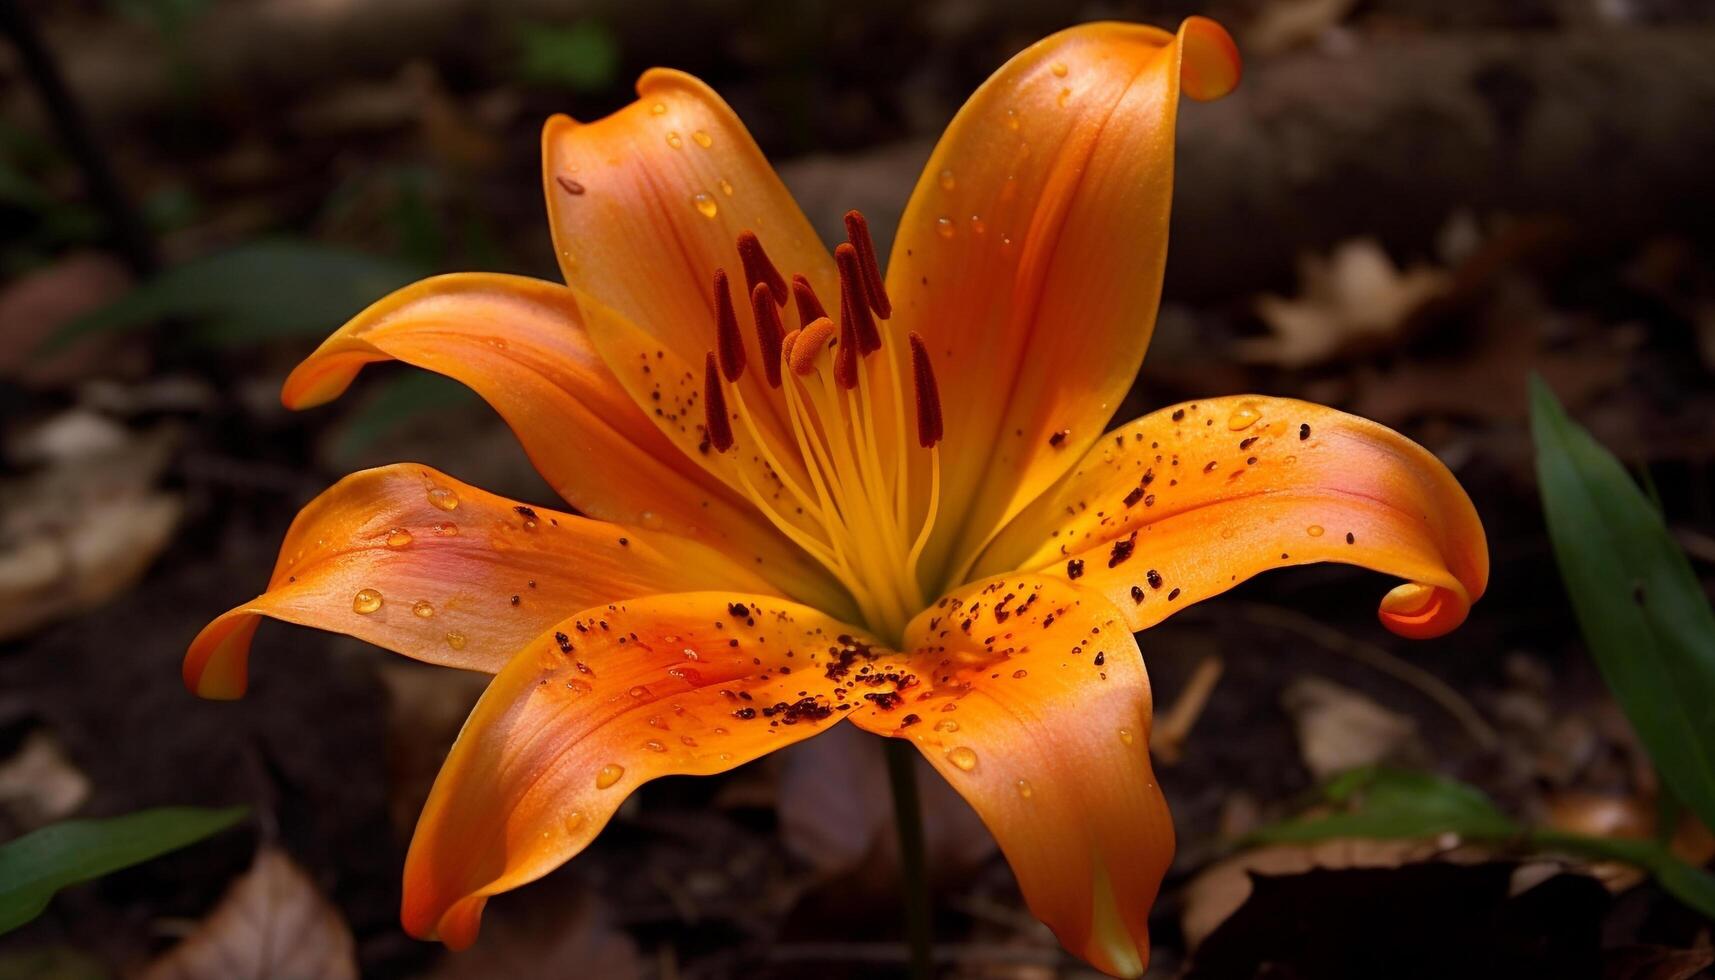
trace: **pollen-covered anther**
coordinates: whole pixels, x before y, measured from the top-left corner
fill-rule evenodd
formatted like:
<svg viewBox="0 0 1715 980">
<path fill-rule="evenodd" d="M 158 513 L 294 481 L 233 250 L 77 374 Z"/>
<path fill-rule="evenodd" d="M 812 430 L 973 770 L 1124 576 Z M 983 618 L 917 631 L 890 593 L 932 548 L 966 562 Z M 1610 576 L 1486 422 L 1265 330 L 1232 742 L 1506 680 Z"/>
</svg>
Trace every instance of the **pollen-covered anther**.
<svg viewBox="0 0 1715 980">
<path fill-rule="evenodd" d="M 824 316 L 813 321 L 800 331 L 795 331 L 796 341 L 790 341 L 784 352 L 791 370 L 797 375 L 806 376 L 816 371 L 816 359 L 834 335 L 835 329 L 831 320 Z"/>
<path fill-rule="evenodd" d="M 756 282 L 752 288 L 751 301 L 757 337 L 763 360 L 763 370 L 768 383 L 773 388 L 780 388 L 782 376 L 781 368 L 783 329 L 778 306 L 771 288 L 767 282 Z"/>
<path fill-rule="evenodd" d="M 737 239 L 737 246 L 748 289 L 752 291 L 759 282 L 768 286 L 777 305 L 783 306 L 786 302 L 788 285 L 785 279 L 768 257 L 758 237 L 749 229 L 740 233 Z"/>
<path fill-rule="evenodd" d="M 734 443 L 731 420 L 728 414 L 724 391 L 721 386 L 721 374 L 715 352 L 711 351 L 706 355 L 704 394 L 706 432 L 709 444 L 718 452 L 726 452 Z"/>
<path fill-rule="evenodd" d="M 856 341 L 857 355 L 867 355 L 881 349 L 881 339 L 868 301 L 859 252 L 850 242 L 837 246 L 834 255 L 840 279 L 841 301 L 842 337 L 849 322 Z"/>
<path fill-rule="evenodd" d="M 940 442 L 944 434 L 942 413 L 937 384 L 928 350 L 921 336 L 912 331 L 909 336 L 919 444 L 924 448 L 933 447 Z"/>
<path fill-rule="evenodd" d="M 746 364 L 746 356 L 727 275 L 724 269 L 716 269 L 713 278 L 713 296 L 715 305 L 718 361 L 722 375 L 730 382 L 737 382 L 742 375 Z"/>
<path fill-rule="evenodd" d="M 844 220 L 849 243 L 855 248 L 863 276 L 862 281 L 869 308 L 883 320 L 891 317 L 891 304 L 885 288 L 885 282 L 880 270 L 873 243 L 866 220 L 860 212 L 852 210 L 846 213 Z"/>
<path fill-rule="evenodd" d="M 791 288 L 799 316 L 799 324 L 801 328 L 807 327 L 816 320 L 828 316 L 807 277 L 801 274 L 793 274 Z"/>
<path fill-rule="evenodd" d="M 850 290 L 843 287 L 838 339 L 834 352 L 834 380 L 841 389 L 851 390 L 858 386 L 859 357 L 861 350 L 853 314 L 853 296 Z M 856 297 L 860 302 L 862 297 Z"/>
</svg>

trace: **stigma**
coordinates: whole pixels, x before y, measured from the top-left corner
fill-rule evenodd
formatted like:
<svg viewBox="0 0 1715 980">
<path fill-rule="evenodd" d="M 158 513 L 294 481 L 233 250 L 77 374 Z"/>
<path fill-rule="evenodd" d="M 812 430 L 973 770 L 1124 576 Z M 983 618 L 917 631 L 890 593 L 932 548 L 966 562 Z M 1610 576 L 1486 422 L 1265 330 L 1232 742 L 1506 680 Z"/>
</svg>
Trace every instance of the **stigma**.
<svg viewBox="0 0 1715 980">
<path fill-rule="evenodd" d="M 939 510 L 942 413 L 930 350 L 917 333 L 902 337 L 889 326 L 892 308 L 866 220 L 853 210 L 844 217 L 848 240 L 833 250 L 838 277 L 837 319 L 832 317 L 806 274 L 783 275 L 769 258 L 762 239 L 747 229 L 736 240 L 742 287 L 722 268 L 711 270 L 713 337 L 703 365 L 704 447 L 718 453 L 755 453 L 775 480 L 760 489 L 736 467 L 744 492 L 769 521 L 842 581 L 875 631 L 897 638 L 910 617 L 927 605 L 918 565 Z M 766 404 L 748 403 L 737 384 L 749 368 L 739 314 L 742 305 L 749 309 L 762 384 L 747 383 L 745 390 Z M 786 318 L 795 314 L 797 323 L 788 331 Z"/>
</svg>

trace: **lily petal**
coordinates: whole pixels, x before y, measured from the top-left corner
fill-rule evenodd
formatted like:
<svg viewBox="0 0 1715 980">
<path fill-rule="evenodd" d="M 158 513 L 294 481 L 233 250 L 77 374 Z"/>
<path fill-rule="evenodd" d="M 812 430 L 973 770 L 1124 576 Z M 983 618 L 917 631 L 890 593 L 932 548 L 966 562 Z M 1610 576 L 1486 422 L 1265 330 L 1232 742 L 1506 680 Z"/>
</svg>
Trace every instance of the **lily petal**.
<svg viewBox="0 0 1715 980">
<path fill-rule="evenodd" d="M 561 623 L 519 653 L 493 680 L 463 728 L 430 794 L 407 856 L 402 919 L 408 932 L 461 949 L 473 943 L 487 897 L 536 880 L 586 847 L 628 795 L 644 782 L 666 774 L 716 774 L 808 737 L 841 719 L 842 671 L 877 656 L 859 632 L 811 608 L 764 596 L 724 592 L 657 596 L 591 609 Z"/>
<path fill-rule="evenodd" d="M 191 643 L 182 669 L 186 686 L 204 698 L 231 699 L 245 692 L 249 644 L 263 616 L 347 634 L 421 661 L 494 673 L 518 650 L 575 609 L 654 593 L 725 587 L 764 594 L 774 590 L 746 566 L 705 545 L 662 532 L 605 523 L 516 503 L 461 483 L 425 466 L 399 464 L 352 474 L 306 505 L 287 533 L 267 592 L 212 621 Z"/>
<path fill-rule="evenodd" d="M 932 566 L 950 551 L 953 580 L 993 533 L 1059 476 L 1097 439 L 1135 377 L 1154 325 L 1166 255 L 1177 105 L 1181 91 L 1196 98 L 1218 98 L 1238 82 L 1239 59 L 1229 35 L 1212 21 L 1192 16 L 1173 34 L 1136 24 L 1100 23 L 1071 28 L 1038 42 L 1008 62 L 970 98 L 936 148 L 904 213 L 888 267 L 887 285 L 896 309 L 894 330 L 920 332 L 934 360 L 945 408 L 944 499 L 973 501 L 962 521 L 946 521 L 928 551 Z"/>
<path fill-rule="evenodd" d="M 979 813 L 1009 861 L 1032 914 L 1046 923 L 1066 948 L 1111 974 L 1137 977 L 1148 963 L 1148 914 L 1174 850 L 1173 826 L 1147 754 L 1152 712 L 1149 684 L 1138 648 L 1120 613 L 1101 595 L 1053 578 L 1017 573 L 968 585 L 915 618 L 906 631 L 907 665 L 920 683 L 905 692 L 905 706 L 887 712 L 872 708 L 852 712 L 854 723 L 877 734 L 909 739 Z"/>
<path fill-rule="evenodd" d="M 741 231 L 753 231 L 779 274 L 804 274 L 825 302 L 838 300 L 837 279 L 831 256 L 738 117 L 714 91 L 693 76 L 673 70 L 650 69 L 637 82 L 638 101 L 601 120 L 582 124 L 562 115 L 550 118 L 543 132 L 544 185 L 556 253 L 566 282 L 582 296 L 614 311 L 685 362 L 697 366 L 715 345 L 715 308 L 711 284 L 715 268 L 725 268 L 737 286 L 735 307 L 750 365 L 764 364 L 757 342 L 737 241 Z M 774 403 L 759 369 L 739 381 L 744 396 L 758 407 Z"/>
<path fill-rule="evenodd" d="M 1017 567 L 1076 577 L 1079 585 L 1104 592 L 1138 631 L 1269 568 L 1327 561 L 1354 564 L 1407 580 L 1381 602 L 1380 619 L 1390 630 L 1410 638 L 1436 637 L 1458 626 L 1487 585 L 1489 553 L 1476 509 L 1447 468 L 1428 451 L 1382 425 L 1311 403 L 1258 396 L 1234 396 L 1189 403 L 1152 413 L 1108 434 L 1083 457 L 1077 468 L 1016 519 L 990 547 L 979 564 L 985 568 Z"/>
<path fill-rule="evenodd" d="M 710 543 L 773 574 L 776 585 L 808 601 L 838 603 L 841 592 L 814 564 L 783 538 L 750 506 L 673 446 L 615 378 L 590 342 L 573 292 L 563 286 L 519 276 L 474 273 L 439 276 L 408 286 L 373 304 L 331 336 L 289 376 L 282 392 L 287 407 L 308 408 L 338 397 L 365 365 L 394 358 L 466 383 L 493 406 L 514 430 L 538 470 L 562 497 L 583 512 L 603 520 L 639 524 Z"/>
</svg>

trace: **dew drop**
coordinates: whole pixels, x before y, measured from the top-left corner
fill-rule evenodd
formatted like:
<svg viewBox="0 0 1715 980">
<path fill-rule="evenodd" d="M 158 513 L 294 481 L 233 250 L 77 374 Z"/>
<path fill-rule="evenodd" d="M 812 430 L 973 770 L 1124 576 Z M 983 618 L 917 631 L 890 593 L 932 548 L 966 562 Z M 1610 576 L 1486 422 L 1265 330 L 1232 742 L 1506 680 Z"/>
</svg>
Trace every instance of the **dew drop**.
<svg viewBox="0 0 1715 980">
<path fill-rule="evenodd" d="M 364 588 L 356 593 L 353 600 L 353 610 L 360 614 L 371 614 L 382 608 L 383 600 L 381 593 L 374 589 Z"/>
<path fill-rule="evenodd" d="M 632 698 L 641 699 L 649 694 L 648 688 L 642 685 L 637 685 L 630 688 L 628 693 Z"/>
<path fill-rule="evenodd" d="M 694 687 L 702 684 L 702 677 L 699 671 L 690 667 L 674 667 L 667 670 L 668 675 L 680 680 Z"/>
<path fill-rule="evenodd" d="M 1012 677 L 1015 679 L 1022 679 L 1028 676 L 1028 671 L 1021 668 L 1013 672 Z"/>
<path fill-rule="evenodd" d="M 454 523 L 448 522 L 434 524 L 432 529 L 437 535 L 449 537 L 454 537 L 458 535 L 459 531 L 458 526 Z"/>
<path fill-rule="evenodd" d="M 681 742 L 684 746 L 695 748 L 698 744 L 694 737 L 687 735 L 683 735 L 679 737 Z"/>
<path fill-rule="evenodd" d="M 459 499 L 455 491 L 449 488 L 441 487 L 433 487 L 428 492 L 428 499 L 434 506 L 445 511 L 454 511 L 459 505 Z"/>
<path fill-rule="evenodd" d="M 618 764 L 610 763 L 601 767 L 595 778 L 595 784 L 598 789 L 605 789 L 614 785 L 624 775 L 624 768 Z"/>
<path fill-rule="evenodd" d="M 717 186 L 725 196 L 730 197 L 734 195 L 734 185 L 724 177 L 717 180 Z"/>
<path fill-rule="evenodd" d="M 644 511 L 640 514 L 639 521 L 642 526 L 648 529 L 655 530 L 661 529 L 664 524 L 664 520 L 659 514 L 653 511 Z"/>
<path fill-rule="evenodd" d="M 1247 401 L 1241 403 L 1234 408 L 1227 421 L 1227 427 L 1232 431 L 1239 431 L 1247 428 L 1256 422 L 1261 416 L 1257 406 L 1254 402 Z"/>
<path fill-rule="evenodd" d="M 1057 62 L 1051 65 L 1051 70 L 1054 76 L 1062 78 L 1066 77 L 1068 73 L 1068 67 L 1063 63 Z"/>
<path fill-rule="evenodd" d="M 1118 729 L 1118 733 L 1120 740 L 1126 745 L 1132 745 L 1135 737 L 1130 729 L 1122 727 Z"/>
<path fill-rule="evenodd" d="M 976 753 L 968 747 L 958 746 L 948 751 L 946 757 L 954 765 L 964 771 L 972 771 L 977 766 L 978 760 Z"/>
<path fill-rule="evenodd" d="M 1030 782 L 1026 779 L 1021 778 L 1016 781 L 1015 785 L 1018 795 L 1022 798 L 1028 799 L 1033 796 L 1034 790 Z"/>
<path fill-rule="evenodd" d="M 986 224 L 979 215 L 971 214 L 969 221 L 972 232 L 977 235 L 983 235 L 986 231 Z"/>
<path fill-rule="evenodd" d="M 954 224 L 950 218 L 944 216 L 937 219 L 936 226 L 937 233 L 944 239 L 950 239 L 954 236 L 955 232 Z"/>
<path fill-rule="evenodd" d="M 672 148 L 677 149 L 682 147 L 682 139 L 676 131 L 670 131 L 666 137 L 667 144 Z"/>
<path fill-rule="evenodd" d="M 1068 103 L 1072 94 L 1071 89 L 1063 87 L 1058 94 L 1057 99 L 1058 106 L 1065 107 Z"/>
<path fill-rule="evenodd" d="M 1008 129 L 1015 132 L 1020 129 L 1020 120 L 1016 109 L 1006 109 L 1005 123 Z"/>
<path fill-rule="evenodd" d="M 718 212 L 718 205 L 710 195 L 700 192 L 691 199 L 695 207 L 705 218 L 714 219 Z"/>
<path fill-rule="evenodd" d="M 666 107 L 662 102 L 657 102 L 651 105 L 651 113 L 655 115 L 663 115 L 666 111 Z"/>
<path fill-rule="evenodd" d="M 427 619 L 433 617 L 435 613 L 434 607 L 428 600 L 419 600 L 413 604 L 412 609 L 413 614 L 419 618 Z"/>
<path fill-rule="evenodd" d="M 566 688 L 579 696 L 590 693 L 593 689 L 592 685 L 582 680 L 575 678 L 567 681 Z"/>
<path fill-rule="evenodd" d="M 682 650 L 683 655 L 687 660 L 694 661 L 698 661 L 701 659 L 699 651 L 693 648 L 687 647 Z"/>
<path fill-rule="evenodd" d="M 467 641 L 466 637 L 462 632 L 454 631 L 450 631 L 445 635 L 445 639 L 449 647 L 455 650 L 462 650 L 466 647 Z"/>
<path fill-rule="evenodd" d="M 934 730 L 947 733 L 956 732 L 960 727 L 958 723 L 951 719 L 945 719 L 935 723 Z"/>
<path fill-rule="evenodd" d="M 649 739 L 644 743 L 644 747 L 653 752 L 666 752 L 666 745 L 657 739 Z"/>
<path fill-rule="evenodd" d="M 711 136 L 706 132 L 701 130 L 693 131 L 692 138 L 701 148 L 709 148 L 713 141 Z"/>
<path fill-rule="evenodd" d="M 413 537 L 409 530 L 402 528 L 393 528 L 388 531 L 385 543 L 389 548 L 400 549 L 407 547 L 412 543 Z"/>
<path fill-rule="evenodd" d="M 954 189 L 956 185 L 955 177 L 952 169 L 944 169 L 939 172 L 938 178 L 939 186 L 946 191 L 950 191 Z"/>
<path fill-rule="evenodd" d="M 570 836 L 576 836 L 582 829 L 587 820 L 580 811 L 573 811 L 563 820 L 563 831 Z"/>
<path fill-rule="evenodd" d="M 1306 532 L 1310 537 L 1321 537 L 1324 533 L 1324 528 L 1319 525 L 1311 525 L 1307 527 Z"/>
</svg>

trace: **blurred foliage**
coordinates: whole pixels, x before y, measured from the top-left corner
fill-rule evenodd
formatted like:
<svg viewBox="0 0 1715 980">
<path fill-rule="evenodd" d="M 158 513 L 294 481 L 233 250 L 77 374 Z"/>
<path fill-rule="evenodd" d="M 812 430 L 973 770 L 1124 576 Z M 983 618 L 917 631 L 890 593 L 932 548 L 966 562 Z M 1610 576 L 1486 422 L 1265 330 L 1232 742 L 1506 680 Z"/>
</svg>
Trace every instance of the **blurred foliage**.
<svg viewBox="0 0 1715 980">
<path fill-rule="evenodd" d="M 212 6 L 212 0 L 110 0 L 111 6 L 116 12 L 133 20 L 147 24 L 167 37 L 176 37 Z"/>
<path fill-rule="evenodd" d="M 50 340 L 45 349 L 55 351 L 86 335 L 148 327 L 169 319 L 187 323 L 194 339 L 216 347 L 244 346 L 283 337 L 317 337 L 327 334 L 375 300 L 422 276 L 416 266 L 338 247 L 288 240 L 274 240 L 246 244 L 180 265 L 143 284 L 119 300 L 67 325 Z"/>
<path fill-rule="evenodd" d="M 59 889 L 147 861 L 200 840 L 235 825 L 249 813 L 246 807 L 215 809 L 184 807 L 163 807 L 112 818 L 62 821 L 32 832 L 0 846 L 0 935 L 36 918 Z"/>
<path fill-rule="evenodd" d="M 517 34 L 520 50 L 517 72 L 521 81 L 533 85 L 564 88 L 574 91 L 595 91 L 610 86 L 616 79 L 620 65 L 620 46 L 616 34 L 603 22 L 587 19 L 566 26 L 529 22 L 518 25 Z"/>
<path fill-rule="evenodd" d="M 1571 853 L 1598 860 L 1611 860 L 1633 865 L 1651 874 L 1664 890 L 1703 914 L 1715 918 L 1715 876 L 1683 863 L 1660 841 L 1590 836 L 1526 828 L 1505 815 L 1478 788 L 1438 774 L 1368 767 L 1341 774 L 1322 787 L 1320 805 L 1333 805 L 1333 813 L 1304 816 L 1261 828 L 1244 838 L 1247 844 L 1301 843 L 1342 838 L 1395 839 L 1431 838 L 1451 832 L 1465 841 Z"/>
<path fill-rule="evenodd" d="M 1710 827 L 1715 825 L 1715 615 L 1687 559 L 1669 533 L 1658 506 L 1651 503 L 1615 457 L 1568 417 L 1553 393 L 1540 378 L 1532 378 L 1531 419 L 1539 486 L 1554 552 L 1581 631 L 1593 658 L 1670 790 Z"/>
</svg>

